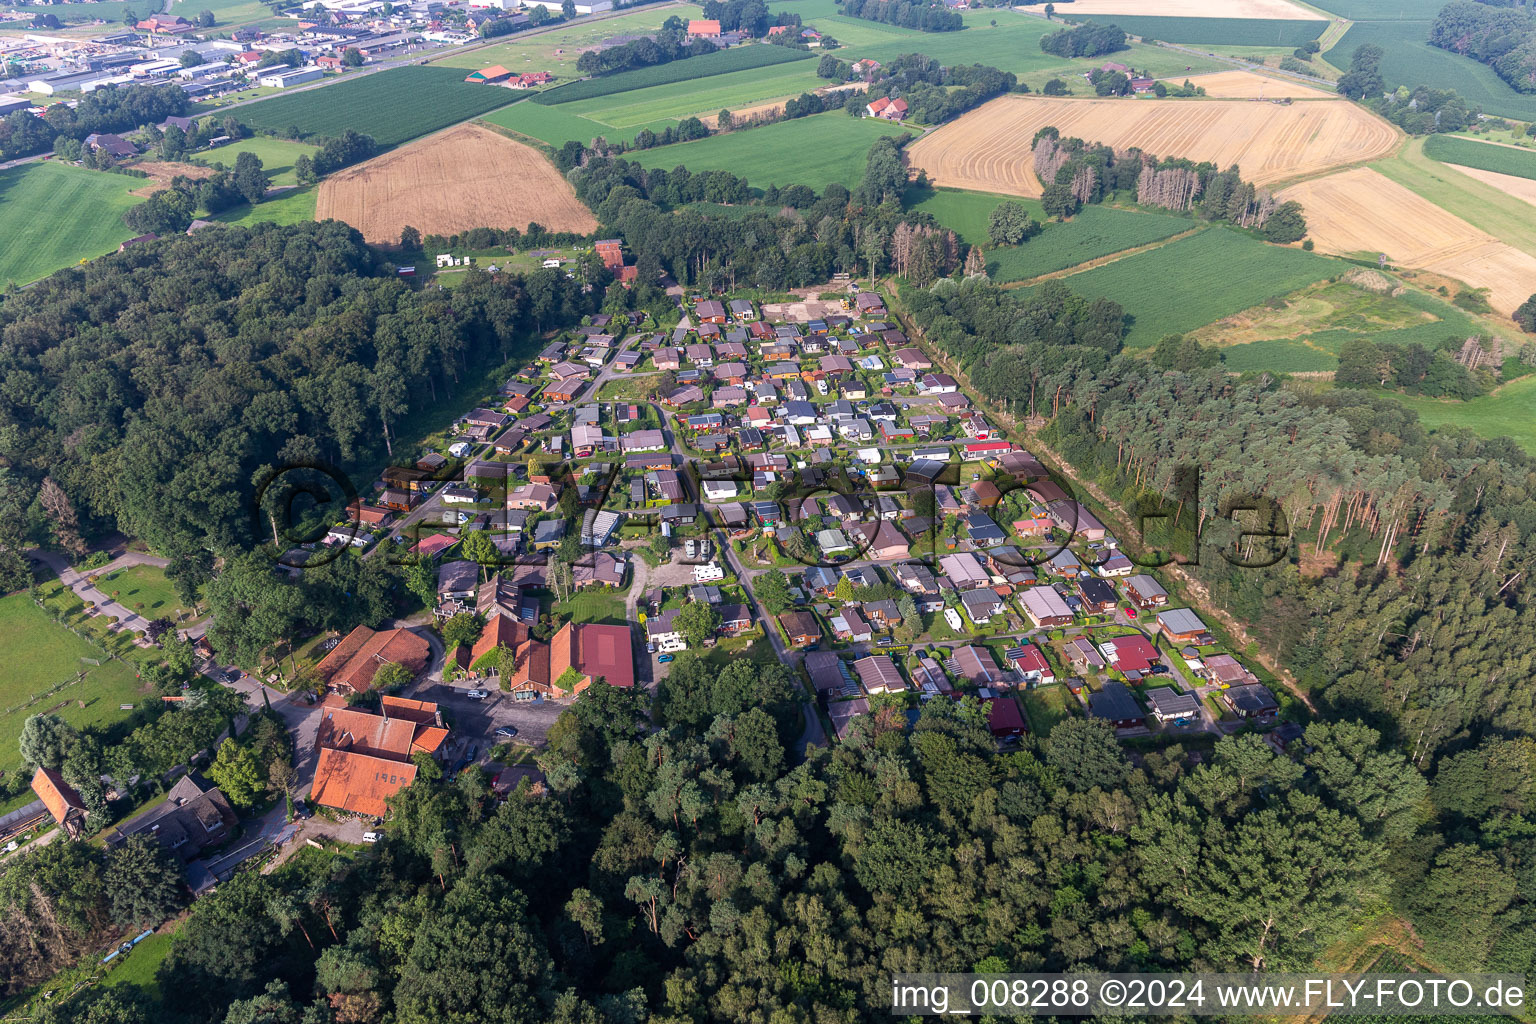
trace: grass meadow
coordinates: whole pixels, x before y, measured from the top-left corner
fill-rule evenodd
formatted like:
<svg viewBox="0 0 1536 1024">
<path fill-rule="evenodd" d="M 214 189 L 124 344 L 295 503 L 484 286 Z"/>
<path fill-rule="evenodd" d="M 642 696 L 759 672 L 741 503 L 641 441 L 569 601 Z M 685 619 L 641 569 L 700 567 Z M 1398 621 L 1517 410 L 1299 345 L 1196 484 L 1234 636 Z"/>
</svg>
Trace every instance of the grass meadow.
<svg viewBox="0 0 1536 1024">
<path fill-rule="evenodd" d="M 1506 383 L 1488 395 L 1465 401 L 1440 400 L 1416 396 L 1392 395 L 1395 399 L 1414 410 L 1425 424 L 1432 427 L 1454 426 L 1467 428 L 1484 437 L 1509 437 L 1529 452 L 1536 454 L 1536 374 Z"/>
<path fill-rule="evenodd" d="M 7 283 L 26 284 L 67 266 L 108 253 L 134 234 L 122 221 L 122 213 L 143 200 L 128 193 L 143 184 L 141 179 L 58 163 L 51 160 L 0 170 L 0 269 L 0 287 Z"/>
<path fill-rule="evenodd" d="M 562 78 L 576 78 L 575 65 L 581 51 L 608 40 L 658 31 L 668 16 L 677 15 L 686 19 L 698 16 L 698 10 L 692 6 L 674 3 L 651 6 L 629 13 L 593 21 L 585 21 L 553 31 L 516 34 L 503 42 L 445 56 L 436 65 L 471 70 L 499 64 L 515 71 L 547 70 Z"/>
<path fill-rule="evenodd" d="M 260 136 L 235 142 L 217 149 L 200 152 L 189 157 L 188 161 L 210 166 L 220 163 L 232 171 L 240 152 L 252 152 L 260 159 L 273 185 L 293 185 L 298 183 L 293 168 L 295 162 L 300 155 L 312 155 L 318 151 L 317 147 L 302 143 Z"/>
<path fill-rule="evenodd" d="M 1073 267 L 1124 250 L 1149 244 L 1196 227 L 1193 221 L 1168 215 L 1089 206 L 1064 223 L 1048 221 L 1037 201 L 980 193 L 946 189 L 925 193 L 909 192 L 907 208 L 928 212 L 970 244 L 982 246 L 991 279 L 1001 283 L 1020 281 Z M 987 241 L 987 223 L 992 210 L 1003 201 L 1019 202 L 1029 210 L 1031 216 L 1045 224 L 1043 232 L 1018 247 L 994 247 Z"/>
<path fill-rule="evenodd" d="M 744 73 L 775 66 L 800 63 L 812 59 L 810 52 L 774 46 L 739 46 L 698 56 L 623 72 L 576 81 L 539 92 L 534 97 L 535 102 L 552 105 L 588 100 L 673 84 L 694 83 L 717 76 Z"/>
<path fill-rule="evenodd" d="M 738 132 L 627 154 L 626 158 L 648 167 L 669 169 L 683 164 L 693 171 L 726 170 L 743 177 L 753 186 L 803 184 L 820 191 L 833 181 L 852 187 L 863 177 L 868 149 L 878 137 L 903 134 L 904 128 L 874 119 L 854 119 L 839 110 Z"/>
<path fill-rule="evenodd" d="M 1072 290 L 1090 298 L 1108 298 L 1122 304 L 1131 320 L 1125 341 L 1128 347 L 1149 347 L 1165 335 L 1186 333 L 1276 296 L 1282 296 L 1346 269 L 1341 263 L 1298 249 L 1271 245 L 1226 227 L 1212 227 L 1192 236 L 1065 278 Z"/>
<path fill-rule="evenodd" d="M 510 90 L 465 83 L 458 68 L 411 65 L 362 76 L 310 91 L 276 96 L 241 108 L 240 119 L 250 126 L 285 133 L 292 127 L 310 135 L 335 136 L 349 128 L 373 137 L 381 148 L 391 147 L 515 102 L 519 95 Z"/>
<path fill-rule="evenodd" d="M 144 696 L 134 669 L 107 657 L 106 652 L 57 623 L 34 603 L 29 593 L 23 592 L 0 598 L 0 649 L 12 652 L 6 673 L 0 674 L 0 770 L 12 771 L 21 769 L 18 741 L 25 719 L 37 713 L 51 712 L 78 728 L 104 725 L 126 718 L 129 713 L 119 709 L 120 704 L 139 702 Z M 32 698 L 82 674 L 82 679 L 34 702 Z M 84 659 L 101 660 L 98 666 Z"/>
<path fill-rule="evenodd" d="M 291 190 L 255 205 L 241 205 L 208 218 L 219 222 L 247 226 L 259 223 L 291 224 L 315 220 L 318 185 Z"/>
</svg>

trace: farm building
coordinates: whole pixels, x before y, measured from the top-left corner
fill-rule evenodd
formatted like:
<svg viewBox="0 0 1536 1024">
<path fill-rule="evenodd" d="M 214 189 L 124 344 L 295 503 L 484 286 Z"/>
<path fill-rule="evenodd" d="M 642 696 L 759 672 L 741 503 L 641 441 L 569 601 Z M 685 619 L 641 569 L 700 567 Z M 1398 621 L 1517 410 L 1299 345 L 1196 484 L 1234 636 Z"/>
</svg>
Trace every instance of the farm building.
<svg viewBox="0 0 1536 1024">
<path fill-rule="evenodd" d="M 324 72 L 320 67 L 308 67 L 273 70 L 258 77 L 258 84 L 263 87 L 282 89 L 319 80 L 323 77 Z"/>
<path fill-rule="evenodd" d="M 495 65 L 472 72 L 463 80 L 468 83 L 483 84 L 504 82 L 513 76 L 513 72 L 501 65 Z"/>
<path fill-rule="evenodd" d="M 904 99 L 891 99 L 883 97 L 866 106 L 868 116 L 891 120 L 899 121 L 904 118 L 908 110 L 908 105 Z"/>
<path fill-rule="evenodd" d="M 689 21 L 687 30 L 689 35 L 698 38 L 718 38 L 721 34 L 721 25 L 719 20 L 709 19 L 694 19 Z"/>
</svg>

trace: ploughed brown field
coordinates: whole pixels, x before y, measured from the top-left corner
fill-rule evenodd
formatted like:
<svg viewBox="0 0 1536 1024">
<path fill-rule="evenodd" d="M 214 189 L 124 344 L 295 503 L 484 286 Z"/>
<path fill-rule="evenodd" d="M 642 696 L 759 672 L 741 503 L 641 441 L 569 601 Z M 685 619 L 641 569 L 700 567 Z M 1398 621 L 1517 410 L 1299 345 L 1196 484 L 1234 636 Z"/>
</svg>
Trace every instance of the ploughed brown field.
<svg viewBox="0 0 1536 1024">
<path fill-rule="evenodd" d="M 587 233 L 598 227 L 595 217 L 579 200 L 556 168 L 537 151 L 478 125 L 464 124 L 329 176 L 322 182 L 317 201 L 316 220 L 339 219 L 358 229 L 370 243 L 398 242 L 402 228 L 413 225 L 424 234 L 452 235 L 475 227 L 524 228 L 535 221 L 549 230 Z"/>
<path fill-rule="evenodd" d="M 1263 185 L 1387 155 L 1399 139 L 1394 128 L 1353 103 L 1299 103 L 1285 105 L 1253 100 L 1075 99 L 1009 95 L 994 99 L 913 143 L 906 151 L 910 167 L 923 169 L 935 185 L 1031 197 L 1040 195 L 1041 185 L 1033 171 L 1031 144 L 1037 129 L 1054 125 L 1062 135 L 1123 148 L 1138 147 L 1152 155 L 1214 162 L 1223 168 L 1239 164 L 1244 178 Z"/>
<path fill-rule="evenodd" d="M 1281 200 L 1298 200 L 1304 208 L 1311 237 L 1320 251 L 1343 254 L 1386 254 L 1391 263 L 1428 270 L 1489 291 L 1489 303 L 1506 316 L 1528 297 L 1536 280 L 1536 257 L 1506 244 L 1370 168 L 1357 168 L 1290 186 L 1277 194 Z"/>
</svg>

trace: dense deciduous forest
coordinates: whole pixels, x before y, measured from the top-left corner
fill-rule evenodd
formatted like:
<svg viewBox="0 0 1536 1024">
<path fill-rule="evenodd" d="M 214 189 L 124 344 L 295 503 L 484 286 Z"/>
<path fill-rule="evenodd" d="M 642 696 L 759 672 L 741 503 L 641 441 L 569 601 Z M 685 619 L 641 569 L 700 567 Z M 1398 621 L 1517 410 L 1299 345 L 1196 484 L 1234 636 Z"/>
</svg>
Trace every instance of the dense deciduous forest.
<svg viewBox="0 0 1536 1024">
<path fill-rule="evenodd" d="M 82 141 L 88 134 L 124 132 L 145 125 L 158 125 L 167 117 L 185 115 L 188 105 L 186 94 L 175 84 L 99 89 L 84 96 L 73 106 L 63 103 L 50 104 L 44 117 L 39 118 L 24 110 L 13 113 L 0 120 L 0 161 L 33 155 L 51 150 L 59 137 Z"/>
<path fill-rule="evenodd" d="M 346 473 L 380 463 L 389 452 L 396 423 L 418 411 L 437 408 L 462 384 L 513 358 L 535 330 L 573 322 L 600 302 L 605 278 L 591 294 L 559 272 L 534 272 L 525 277 L 474 275 L 466 291 L 415 290 L 347 225 L 330 222 L 289 226 L 223 227 L 137 247 L 55 275 L 7 299 L 0 312 L 0 455 L 34 496 L 45 474 L 63 490 L 87 534 L 117 526 L 180 561 L 196 551 L 237 552 L 263 540 L 266 528 L 254 505 L 258 482 L 280 466 L 327 463 Z"/>
<path fill-rule="evenodd" d="M 1128 48 L 1125 32 L 1115 25 L 1097 22 L 1087 22 L 1071 28 L 1062 29 L 1044 36 L 1040 40 L 1041 50 L 1056 56 L 1071 58 L 1099 56 Z"/>
<path fill-rule="evenodd" d="M 1497 6 L 1472 0 L 1454 0 L 1442 9 L 1431 26 L 1428 40 L 1431 44 L 1472 58 L 1491 67 L 1511 88 L 1524 93 L 1536 92 L 1536 22 L 1525 5 Z"/>
</svg>

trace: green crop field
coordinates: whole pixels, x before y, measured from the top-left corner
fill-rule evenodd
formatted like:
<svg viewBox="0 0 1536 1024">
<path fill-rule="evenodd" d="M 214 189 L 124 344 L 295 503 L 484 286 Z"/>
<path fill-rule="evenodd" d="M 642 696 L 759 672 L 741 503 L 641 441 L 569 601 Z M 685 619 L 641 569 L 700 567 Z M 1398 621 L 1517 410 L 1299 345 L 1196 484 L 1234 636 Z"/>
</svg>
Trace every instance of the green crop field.
<svg viewBox="0 0 1536 1024">
<path fill-rule="evenodd" d="M 852 187 L 863 177 L 868 149 L 880 136 L 902 134 L 901 127 L 874 119 L 853 119 L 838 111 L 625 155 L 645 167 L 670 169 L 681 164 L 693 171 L 726 170 L 746 178 L 754 186 L 804 184 L 819 191 L 833 181 Z"/>
<path fill-rule="evenodd" d="M 813 63 L 797 62 L 717 75 L 697 82 L 681 82 L 630 91 L 622 94 L 548 106 L 529 100 L 487 115 L 487 121 L 557 147 L 567 140 L 588 142 L 599 134 L 610 140 L 631 140 L 644 127 L 659 132 L 689 116 L 713 115 L 722 109 L 741 109 L 751 105 L 794 96 L 826 84 L 815 76 Z"/>
<path fill-rule="evenodd" d="M 1518 93 L 1501 80 L 1490 67 L 1446 50 L 1431 46 L 1426 42 L 1431 22 L 1440 5 L 1436 4 L 1424 20 L 1390 20 L 1357 22 L 1326 55 L 1328 63 L 1347 69 L 1350 55 L 1359 45 L 1372 44 L 1383 47 L 1382 73 L 1389 86 L 1404 85 L 1413 88 L 1422 85 L 1455 90 L 1471 105 L 1480 106 L 1485 113 L 1529 121 L 1536 120 L 1536 96 Z"/>
<path fill-rule="evenodd" d="M 757 69 L 810 60 L 812 53 L 779 46 L 755 45 L 737 47 L 631 71 L 577 81 L 540 92 L 534 98 L 534 102 L 547 105 L 557 105 L 603 97 L 677 83 L 687 84 L 716 76 L 747 73 Z"/>
<path fill-rule="evenodd" d="M 1067 6 L 1062 13 L 1074 21 L 1090 21 L 1115 24 L 1129 33 L 1145 38 L 1178 43 L 1212 46 L 1228 45 L 1269 46 L 1285 49 L 1293 49 L 1320 36 L 1329 23 L 1325 20 L 1302 20 L 1101 15 L 1074 15 Z"/>
<path fill-rule="evenodd" d="M 581 52 L 603 42 L 658 31 L 667 17 L 675 15 L 686 18 L 699 16 L 698 9 L 687 5 L 669 3 L 650 6 L 625 14 L 595 19 L 581 19 L 572 25 L 517 33 L 491 45 L 445 56 L 437 64 L 469 70 L 500 64 L 514 71 L 548 70 L 560 77 L 576 78 L 575 64 Z"/>
<path fill-rule="evenodd" d="M 143 200 L 128 193 L 144 183 L 139 179 L 47 161 L 0 170 L 0 269 L 0 283 L 25 284 L 67 266 L 105 254 L 135 234 L 122 221 L 122 213 Z"/>
<path fill-rule="evenodd" d="M 380 147 L 391 147 L 517 101 L 516 92 L 464 82 L 459 69 L 433 66 L 406 66 L 371 74 L 310 91 L 273 97 L 241 108 L 240 119 L 250 126 L 281 132 L 296 126 L 301 132 L 334 137 L 349 128 L 373 137 Z"/>
<path fill-rule="evenodd" d="M 1311 5 L 1356 22 L 1432 20 L 1444 5 L 1443 0 L 1326 0 Z"/>
<path fill-rule="evenodd" d="M 262 162 L 263 166 L 274 185 L 293 185 L 298 182 L 292 166 L 298 157 L 305 154 L 313 155 L 318 150 L 315 146 L 278 139 L 258 136 L 233 143 L 213 150 L 203 151 L 188 157 L 189 161 L 210 166 L 219 162 L 232 171 L 240 152 L 253 152 Z"/>
<path fill-rule="evenodd" d="M 983 247 L 990 277 L 999 283 L 1018 281 L 1061 270 L 1128 249 L 1146 245 L 1196 227 L 1193 221 L 1167 215 L 1089 206 L 1065 223 L 1048 222 L 1037 201 L 955 190 L 937 190 L 920 197 L 913 189 L 908 196 L 908 208 L 927 212 L 958 233 L 965 242 Z M 987 221 L 993 209 L 1003 201 L 1021 202 L 1033 217 L 1046 225 L 1041 234 L 1019 246 L 994 247 L 986 240 Z"/>
<path fill-rule="evenodd" d="M 130 9 L 147 13 L 147 5 L 131 3 L 124 0 L 96 0 L 98 2 L 62 4 L 9 4 L 0 6 L 0 22 L 15 21 L 29 21 L 34 14 L 54 14 L 62 24 L 80 23 L 98 19 L 112 23 L 122 23 L 125 11 Z"/>
<path fill-rule="evenodd" d="M 106 725 L 128 716 L 118 705 L 140 701 L 144 695 L 132 668 L 107 657 L 105 652 L 57 623 L 24 592 L 0 598 L 0 646 L 11 654 L 6 672 L 0 675 L 0 769 L 14 771 L 21 765 L 17 742 L 26 717 L 43 712 L 52 712 L 77 727 Z M 83 673 L 82 679 L 46 696 L 40 696 Z M 102 661 L 93 666 L 86 658 Z"/>
<path fill-rule="evenodd" d="M 1513 148 L 1442 135 L 1431 135 L 1424 140 L 1423 151 L 1425 156 L 1442 162 L 1536 180 L 1536 152 L 1518 150 Z"/>
<path fill-rule="evenodd" d="M 1505 384 L 1490 394 L 1466 401 L 1439 400 L 1415 396 L 1393 395 L 1396 399 L 1415 411 L 1426 425 L 1465 427 L 1486 438 L 1510 437 L 1528 451 L 1536 455 L 1536 374 Z"/>
<path fill-rule="evenodd" d="M 1120 303 L 1132 318 L 1126 339 L 1127 347 L 1148 347 L 1165 335 L 1185 333 L 1262 302 L 1271 296 L 1284 295 L 1340 271 L 1345 265 L 1302 250 L 1270 245 L 1229 228 L 1215 226 L 1197 234 L 1063 279 L 1072 290 L 1090 298 L 1106 297 Z"/>
</svg>

